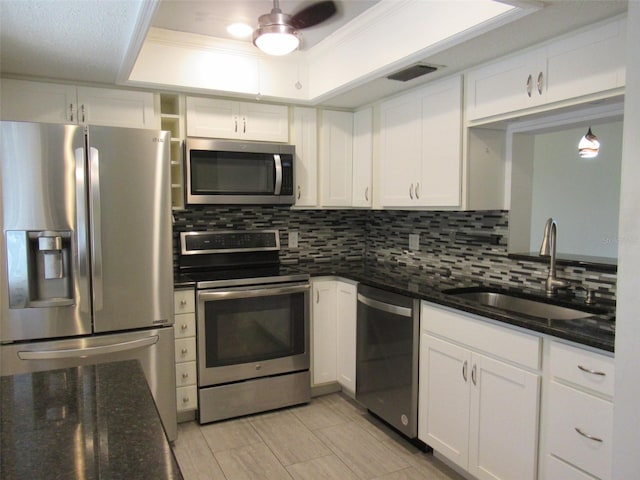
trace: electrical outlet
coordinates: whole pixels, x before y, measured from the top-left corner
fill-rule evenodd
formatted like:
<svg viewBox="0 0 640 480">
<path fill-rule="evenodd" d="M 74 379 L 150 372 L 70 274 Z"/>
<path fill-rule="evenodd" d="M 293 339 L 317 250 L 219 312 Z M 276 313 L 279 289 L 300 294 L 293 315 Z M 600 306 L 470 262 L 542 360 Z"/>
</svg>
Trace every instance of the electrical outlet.
<svg viewBox="0 0 640 480">
<path fill-rule="evenodd" d="M 290 231 L 288 234 L 288 246 L 290 249 L 294 249 L 298 248 L 298 231 Z"/>
<path fill-rule="evenodd" d="M 420 235 L 418 234 L 409 234 L 409 249 L 415 251 L 419 250 L 419 241 Z"/>
</svg>

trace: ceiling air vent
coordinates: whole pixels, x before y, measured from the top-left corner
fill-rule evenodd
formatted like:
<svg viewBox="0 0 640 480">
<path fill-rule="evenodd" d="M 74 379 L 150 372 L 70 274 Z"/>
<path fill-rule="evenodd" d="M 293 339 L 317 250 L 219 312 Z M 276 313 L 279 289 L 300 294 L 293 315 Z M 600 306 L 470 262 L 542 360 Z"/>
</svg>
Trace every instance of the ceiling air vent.
<svg viewBox="0 0 640 480">
<path fill-rule="evenodd" d="M 395 80 L 405 82 L 426 74 L 430 73 L 437 70 L 437 67 L 425 64 L 417 64 L 408 67 L 404 69 L 391 74 L 386 77 L 391 80 Z"/>
</svg>

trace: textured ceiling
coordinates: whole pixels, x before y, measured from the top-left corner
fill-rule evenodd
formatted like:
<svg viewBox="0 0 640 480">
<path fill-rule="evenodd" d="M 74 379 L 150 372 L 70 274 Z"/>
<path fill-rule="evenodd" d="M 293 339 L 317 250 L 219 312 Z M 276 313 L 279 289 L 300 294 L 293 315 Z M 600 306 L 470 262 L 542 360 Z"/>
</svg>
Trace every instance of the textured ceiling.
<svg viewBox="0 0 640 480">
<path fill-rule="evenodd" d="M 117 74 L 135 31 L 138 15 L 143 2 L 139 0 L 0 0 L 0 26 L 1 30 L 0 65 L 3 74 L 15 74 L 92 82 L 115 83 Z"/>
</svg>

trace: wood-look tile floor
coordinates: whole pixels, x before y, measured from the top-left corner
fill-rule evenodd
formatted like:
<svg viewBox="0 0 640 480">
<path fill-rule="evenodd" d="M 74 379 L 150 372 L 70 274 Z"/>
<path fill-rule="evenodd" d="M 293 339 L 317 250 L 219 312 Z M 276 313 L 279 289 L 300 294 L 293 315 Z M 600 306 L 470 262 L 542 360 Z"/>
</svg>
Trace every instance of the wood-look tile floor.
<svg viewBox="0 0 640 480">
<path fill-rule="evenodd" d="M 306 405 L 204 425 L 193 422 L 179 424 L 178 437 L 174 444 L 174 451 L 185 480 L 326 480 L 356 480 L 360 479 L 385 480 L 463 480 L 459 475 L 428 453 L 425 454 L 343 394 L 338 393 L 314 398 Z"/>
</svg>

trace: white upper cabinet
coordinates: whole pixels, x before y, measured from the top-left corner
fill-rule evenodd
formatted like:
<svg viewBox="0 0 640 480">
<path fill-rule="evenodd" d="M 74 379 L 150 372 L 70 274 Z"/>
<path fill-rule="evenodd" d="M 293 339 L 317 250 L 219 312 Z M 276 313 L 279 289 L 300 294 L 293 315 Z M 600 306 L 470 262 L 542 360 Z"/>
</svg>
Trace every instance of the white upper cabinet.
<svg viewBox="0 0 640 480">
<path fill-rule="evenodd" d="M 100 88 L 78 87 L 77 91 L 79 123 L 137 128 L 153 128 L 158 126 L 154 117 L 153 98 L 153 93 L 113 90 Z"/>
<path fill-rule="evenodd" d="M 353 169 L 352 206 L 357 207 L 370 207 L 372 204 L 372 169 L 373 147 L 372 141 L 373 123 L 372 108 L 365 108 L 354 113 L 353 120 Z"/>
<path fill-rule="evenodd" d="M 535 49 L 509 57 L 471 71 L 466 76 L 466 112 L 468 122 L 489 117 L 517 112 L 525 109 L 613 90 L 625 86 L 625 19 L 617 19 L 560 39 Z"/>
<path fill-rule="evenodd" d="M 460 205 L 461 187 L 461 113 L 462 103 L 461 78 L 456 76 L 430 85 L 421 89 L 382 103 L 380 110 L 380 204 L 385 207 L 429 207 L 456 206 Z"/>
<path fill-rule="evenodd" d="M 2 79 L 2 100 L 1 111 L 3 120 L 29 121 L 66 124 L 67 123 L 100 125 L 139 128 L 157 128 L 159 124 L 154 108 L 153 93 L 146 92 L 76 86 L 6 79 Z"/>
<path fill-rule="evenodd" d="M 293 112 L 293 137 L 292 141 L 295 145 L 296 151 L 295 174 L 295 207 L 316 207 L 318 202 L 317 186 L 318 182 L 318 161 L 317 112 L 315 108 L 305 107 L 294 107 Z"/>
<path fill-rule="evenodd" d="M 352 201 L 353 149 L 353 113 L 348 112 L 324 110 L 322 114 L 321 137 L 321 206 L 351 206 Z"/>
<path fill-rule="evenodd" d="M 289 142 L 288 106 L 276 105 L 196 97 L 187 97 L 187 136 L 200 137 L 238 139 L 260 141 Z"/>
</svg>

